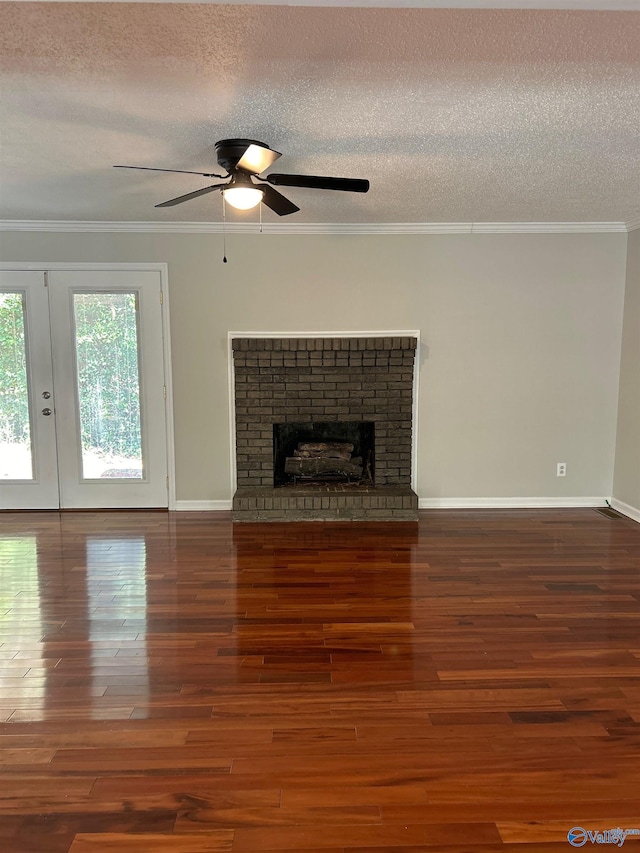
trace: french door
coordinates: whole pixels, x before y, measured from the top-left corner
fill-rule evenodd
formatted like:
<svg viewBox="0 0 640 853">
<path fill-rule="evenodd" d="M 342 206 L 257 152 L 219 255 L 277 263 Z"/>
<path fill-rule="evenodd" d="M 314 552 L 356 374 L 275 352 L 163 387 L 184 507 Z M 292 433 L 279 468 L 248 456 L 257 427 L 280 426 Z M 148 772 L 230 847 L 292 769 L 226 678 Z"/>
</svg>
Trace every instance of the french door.
<svg viewBox="0 0 640 853">
<path fill-rule="evenodd" d="M 167 507 L 168 503 L 167 427 L 161 279 L 158 271 L 96 270 L 61 270 L 51 271 L 0 271 L 0 509 Z"/>
</svg>

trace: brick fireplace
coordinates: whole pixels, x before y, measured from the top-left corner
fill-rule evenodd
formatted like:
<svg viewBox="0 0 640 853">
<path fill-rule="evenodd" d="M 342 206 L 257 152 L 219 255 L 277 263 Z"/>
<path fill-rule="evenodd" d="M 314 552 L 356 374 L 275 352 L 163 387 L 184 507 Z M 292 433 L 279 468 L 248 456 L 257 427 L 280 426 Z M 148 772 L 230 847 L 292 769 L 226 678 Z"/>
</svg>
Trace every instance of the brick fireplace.
<svg viewBox="0 0 640 853">
<path fill-rule="evenodd" d="M 235 402 L 235 434 L 237 489 L 233 499 L 233 518 L 237 521 L 324 520 L 416 520 L 418 500 L 411 487 L 414 360 L 417 343 L 416 337 L 232 337 Z M 349 442 L 359 452 L 357 435 L 371 435 L 371 447 L 367 450 L 366 473 L 358 480 L 331 475 L 323 479 L 287 478 L 277 466 L 279 434 L 290 436 L 296 426 L 304 438 Z"/>
</svg>

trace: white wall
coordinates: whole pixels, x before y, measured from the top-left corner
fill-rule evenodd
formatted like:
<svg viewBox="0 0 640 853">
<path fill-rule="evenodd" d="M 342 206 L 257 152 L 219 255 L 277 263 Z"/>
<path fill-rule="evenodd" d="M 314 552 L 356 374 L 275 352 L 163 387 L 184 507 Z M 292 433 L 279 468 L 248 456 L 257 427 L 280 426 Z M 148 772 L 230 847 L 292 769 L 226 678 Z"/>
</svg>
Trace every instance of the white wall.
<svg viewBox="0 0 640 853">
<path fill-rule="evenodd" d="M 629 234 L 628 244 L 623 333 L 615 467 L 613 497 L 624 506 L 618 507 L 630 513 L 640 522 L 640 229 Z"/>
<path fill-rule="evenodd" d="M 2 261 L 168 262 L 169 269 L 175 410 L 177 495 L 179 500 L 224 500 L 230 497 L 226 331 L 284 331 L 420 329 L 423 343 L 419 414 L 418 495 L 424 499 L 526 497 L 603 497 L 612 494 L 627 234 L 337 235 L 232 235 L 227 237 L 228 264 L 223 265 L 221 236 L 204 234 L 15 233 L 1 234 Z M 556 478 L 556 462 L 567 462 L 568 477 Z"/>
</svg>

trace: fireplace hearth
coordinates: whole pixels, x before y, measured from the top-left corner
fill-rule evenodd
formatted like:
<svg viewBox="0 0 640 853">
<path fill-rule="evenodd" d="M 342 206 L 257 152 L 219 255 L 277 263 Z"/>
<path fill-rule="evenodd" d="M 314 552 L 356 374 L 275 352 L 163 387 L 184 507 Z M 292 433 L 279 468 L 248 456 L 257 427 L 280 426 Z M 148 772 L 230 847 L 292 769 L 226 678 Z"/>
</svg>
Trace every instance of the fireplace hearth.
<svg viewBox="0 0 640 853">
<path fill-rule="evenodd" d="M 233 500 L 233 518 L 237 521 L 328 520 L 417 520 L 417 497 L 411 488 L 412 418 L 413 384 L 416 337 L 292 338 L 232 338 L 234 364 L 237 490 Z"/>
</svg>

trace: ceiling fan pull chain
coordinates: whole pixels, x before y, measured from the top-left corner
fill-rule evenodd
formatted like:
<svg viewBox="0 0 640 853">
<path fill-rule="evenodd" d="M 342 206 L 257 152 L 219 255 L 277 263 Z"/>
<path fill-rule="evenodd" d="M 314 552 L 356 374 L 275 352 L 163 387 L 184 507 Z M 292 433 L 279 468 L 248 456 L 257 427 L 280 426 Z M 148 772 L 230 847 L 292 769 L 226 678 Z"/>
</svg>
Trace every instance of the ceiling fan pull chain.
<svg viewBox="0 0 640 853">
<path fill-rule="evenodd" d="M 224 192 L 222 194 L 223 222 L 223 263 L 227 264 L 226 249 L 226 205 L 225 201 Z"/>
</svg>

